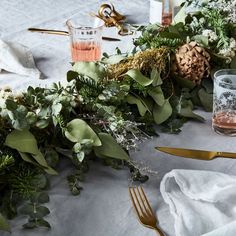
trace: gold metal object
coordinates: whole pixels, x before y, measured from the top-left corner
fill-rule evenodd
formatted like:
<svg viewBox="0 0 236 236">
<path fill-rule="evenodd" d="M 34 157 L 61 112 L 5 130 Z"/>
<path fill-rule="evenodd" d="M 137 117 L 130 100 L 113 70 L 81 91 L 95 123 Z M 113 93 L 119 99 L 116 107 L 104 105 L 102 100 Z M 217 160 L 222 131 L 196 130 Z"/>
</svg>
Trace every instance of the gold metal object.
<svg viewBox="0 0 236 236">
<path fill-rule="evenodd" d="M 173 155 L 177 156 L 181 156 L 187 158 L 197 159 L 204 160 L 211 160 L 218 157 L 231 158 L 236 158 L 236 153 L 224 152 L 209 151 L 203 150 L 197 150 L 180 148 L 166 147 L 156 147 L 157 150 Z"/>
<path fill-rule="evenodd" d="M 48 29 L 32 28 L 28 28 L 29 31 L 33 32 L 37 32 L 49 34 L 61 35 L 65 36 L 69 36 L 69 32 L 65 31 L 55 30 Z M 102 37 L 103 40 L 110 41 L 120 41 L 120 39 L 116 38 L 106 37 Z"/>
<path fill-rule="evenodd" d="M 158 222 L 156 217 L 150 205 L 142 187 L 130 187 L 129 190 L 130 196 L 136 213 L 141 224 L 142 224 L 146 227 L 150 228 L 154 230 L 158 233 L 159 236 L 165 236 L 163 232 L 157 225 Z"/>
<path fill-rule="evenodd" d="M 91 13 L 92 16 L 95 16 L 99 18 L 104 21 L 105 25 L 105 26 L 110 27 L 114 26 L 118 28 L 118 34 L 123 36 L 133 34 L 133 32 L 128 29 L 124 26 L 124 22 L 126 18 L 125 16 L 121 14 L 116 11 L 113 4 L 102 4 L 99 9 L 98 11 L 98 15 Z"/>
</svg>

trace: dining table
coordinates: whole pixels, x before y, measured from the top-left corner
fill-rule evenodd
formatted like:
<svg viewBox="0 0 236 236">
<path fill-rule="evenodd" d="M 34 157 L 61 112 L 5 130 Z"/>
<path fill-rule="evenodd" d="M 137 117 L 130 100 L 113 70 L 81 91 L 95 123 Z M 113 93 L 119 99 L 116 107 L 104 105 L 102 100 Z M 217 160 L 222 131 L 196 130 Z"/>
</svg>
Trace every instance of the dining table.
<svg viewBox="0 0 236 236">
<path fill-rule="evenodd" d="M 72 196 L 67 183 L 67 176 L 74 172 L 74 167 L 68 159 L 63 159 L 57 168 L 60 175 L 50 177 L 51 184 L 49 192 L 50 202 L 45 205 L 50 209 L 50 214 L 45 218 L 51 225 L 51 229 L 45 229 L 39 228 L 31 230 L 22 229 L 22 225 L 27 221 L 26 216 L 20 215 L 10 222 L 12 233 L 0 231 L 0 236 L 116 236 L 152 236 L 156 234 L 153 230 L 143 227 L 139 222 L 134 212 L 128 190 L 129 185 L 139 185 L 140 183 L 131 181 L 129 170 L 125 168 L 117 170 L 97 162 L 91 162 L 90 168 L 82 185 L 83 189 L 79 196 Z M 105 1 L 89 0 L 59 0 L 55 1 L 51 0 L 0 0 L 0 35 L 1 39 L 22 44 L 26 46 L 32 51 L 37 68 L 42 72 L 42 79 L 34 79 L 5 72 L 0 73 L 0 87 L 10 86 L 14 92 L 20 92 L 26 90 L 28 86 L 50 87 L 53 82 L 67 83 L 66 77 L 67 71 L 71 69 L 70 41 L 68 36 L 52 35 L 28 32 L 29 27 L 50 29 L 67 30 L 65 22 L 76 13 L 82 20 L 85 15 L 92 13 L 97 13 L 99 6 Z M 151 170 L 150 179 L 142 185 L 153 209 L 158 218 L 160 226 L 167 236 L 175 236 L 174 220 L 167 205 L 162 198 L 159 187 L 163 176 L 173 169 L 187 169 L 217 171 L 229 174 L 236 175 L 236 159 L 219 158 L 209 161 L 196 160 L 173 156 L 157 151 L 155 146 L 167 146 L 219 151 L 236 152 L 236 141 L 235 137 L 229 137 L 217 134 L 213 130 L 211 124 L 212 113 L 198 109 L 194 111 L 205 118 L 204 122 L 190 121 L 184 124 L 182 131 L 178 134 L 172 134 L 164 133 L 156 126 L 159 136 L 149 138 L 138 145 L 137 150 L 130 151 L 130 157 L 142 167 Z M 148 0 L 137 0 L 133 1 L 119 0 L 111 0 L 117 10 L 126 16 L 128 22 L 132 24 L 148 24 L 150 4 Z M 123 53 L 133 49 L 133 39 L 139 35 L 118 36 L 116 28 L 104 28 L 103 36 L 119 38 L 120 42 L 102 41 L 102 51 L 111 54 L 115 54 L 117 46 Z"/>
</svg>

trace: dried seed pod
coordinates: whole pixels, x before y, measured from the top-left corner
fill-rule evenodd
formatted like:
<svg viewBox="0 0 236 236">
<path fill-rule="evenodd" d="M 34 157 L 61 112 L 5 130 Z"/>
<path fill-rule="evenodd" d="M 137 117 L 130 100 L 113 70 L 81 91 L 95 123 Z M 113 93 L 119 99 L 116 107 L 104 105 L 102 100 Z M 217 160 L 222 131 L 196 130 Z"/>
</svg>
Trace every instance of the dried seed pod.
<svg viewBox="0 0 236 236">
<path fill-rule="evenodd" d="M 209 76 L 210 74 L 210 56 L 208 52 L 203 48 L 199 46 L 198 46 L 196 42 L 190 42 L 178 48 L 176 51 L 172 65 L 172 72 L 176 75 L 180 76 L 185 79 L 191 80 L 192 81 L 196 84 L 200 84 L 202 79 Z"/>
</svg>

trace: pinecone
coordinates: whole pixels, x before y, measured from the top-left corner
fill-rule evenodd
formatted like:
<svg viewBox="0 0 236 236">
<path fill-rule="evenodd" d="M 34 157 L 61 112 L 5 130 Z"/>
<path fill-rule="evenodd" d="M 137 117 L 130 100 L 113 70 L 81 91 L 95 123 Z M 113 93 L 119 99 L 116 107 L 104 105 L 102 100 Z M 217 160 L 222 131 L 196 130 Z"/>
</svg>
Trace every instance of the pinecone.
<svg viewBox="0 0 236 236">
<path fill-rule="evenodd" d="M 172 65 L 172 70 L 175 76 L 176 75 L 183 77 L 181 78 L 187 79 L 192 81 L 196 84 L 200 84 L 202 79 L 208 77 L 210 74 L 210 66 L 209 62 L 210 60 L 210 56 L 208 52 L 203 48 L 199 46 L 198 46 L 196 42 L 190 42 L 178 48 L 175 55 L 174 61 Z"/>
</svg>

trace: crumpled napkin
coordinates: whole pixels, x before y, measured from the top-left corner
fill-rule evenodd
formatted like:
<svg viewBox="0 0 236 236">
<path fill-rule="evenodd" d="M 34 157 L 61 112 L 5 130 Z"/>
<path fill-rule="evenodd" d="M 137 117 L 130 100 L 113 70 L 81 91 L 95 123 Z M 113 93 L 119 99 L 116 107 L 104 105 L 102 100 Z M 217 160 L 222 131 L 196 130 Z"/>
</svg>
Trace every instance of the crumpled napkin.
<svg viewBox="0 0 236 236">
<path fill-rule="evenodd" d="M 236 176 L 229 175 L 217 172 L 192 170 L 186 170 L 176 169 L 166 174 L 162 179 L 160 189 L 165 202 L 169 205 L 172 216 L 173 215 L 175 222 L 175 230 L 176 236 L 236 236 Z"/>
<path fill-rule="evenodd" d="M 2 69 L 3 70 L 17 74 L 30 77 L 31 78 L 35 79 L 39 79 L 41 74 L 39 70 L 36 67 L 33 56 L 30 50 L 25 46 L 18 43 L 12 42 L 6 42 L 0 39 L 0 73 Z"/>
</svg>

